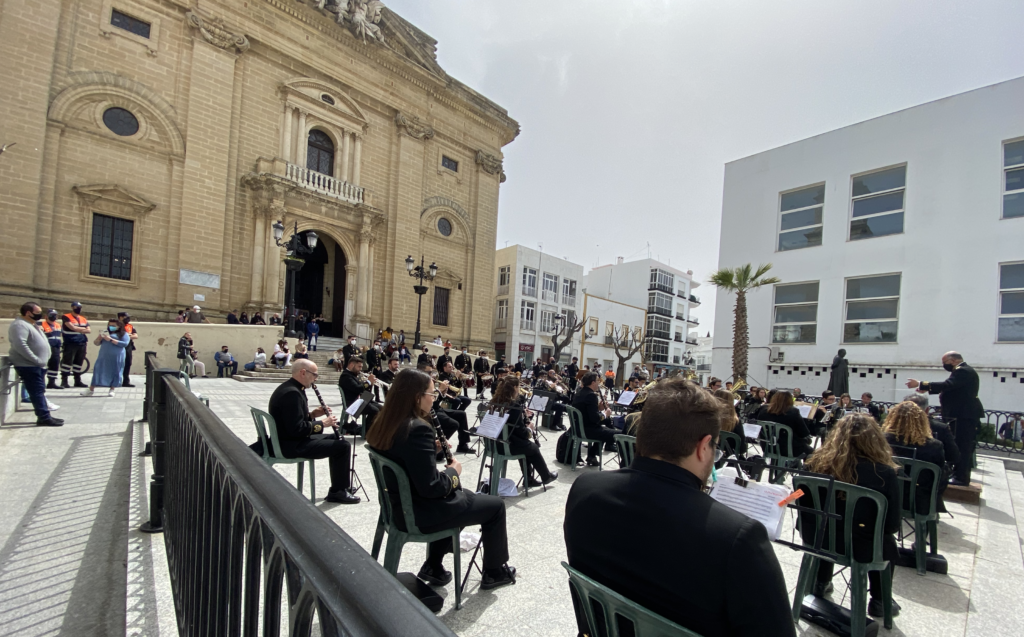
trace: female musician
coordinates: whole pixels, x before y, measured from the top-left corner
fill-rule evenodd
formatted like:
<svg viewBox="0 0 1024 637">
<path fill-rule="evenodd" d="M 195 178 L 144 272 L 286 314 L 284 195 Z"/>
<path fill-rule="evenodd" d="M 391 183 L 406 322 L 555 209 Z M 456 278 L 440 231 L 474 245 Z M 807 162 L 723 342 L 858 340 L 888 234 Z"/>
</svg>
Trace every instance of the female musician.
<svg viewBox="0 0 1024 637">
<path fill-rule="evenodd" d="M 745 456 L 747 449 L 747 444 L 739 417 L 734 406 L 734 396 L 732 392 L 722 389 L 712 393 L 727 409 L 723 411 L 723 415 L 721 426 L 721 431 L 736 432 L 740 437 L 741 441 L 738 449 L 732 449 L 732 453 L 739 457 Z"/>
<path fill-rule="evenodd" d="M 854 406 L 850 394 L 846 393 L 841 393 L 839 400 L 839 405 L 841 409 L 847 412 L 850 412 L 854 410 Z"/>
<path fill-rule="evenodd" d="M 779 390 L 774 393 L 769 403 L 758 410 L 755 416 L 756 420 L 772 422 L 787 425 L 792 428 L 795 439 L 792 445 L 793 455 L 798 456 L 811 453 L 811 431 L 808 425 L 808 421 L 801 416 L 799 411 L 795 406 L 795 400 L 792 394 L 783 390 Z M 779 436 L 779 443 L 785 450 L 787 443 L 787 435 L 784 430 Z"/>
<path fill-rule="evenodd" d="M 932 436 L 932 432 L 927 415 L 920 407 L 912 402 L 902 402 L 893 407 L 886 418 L 884 433 L 886 440 L 893 449 L 893 455 L 913 458 L 934 464 L 942 471 L 945 467 L 946 460 L 943 444 Z M 929 499 L 933 482 L 933 473 L 926 471 L 920 474 L 916 491 L 916 506 L 919 513 L 928 513 L 930 505 Z M 940 502 L 945 486 L 941 481 L 936 495 Z M 904 495 L 904 503 L 909 507 L 909 489 Z"/>
<path fill-rule="evenodd" d="M 412 488 L 412 499 L 415 522 L 424 533 L 481 524 L 484 574 L 481 588 L 488 590 L 515 582 L 515 569 L 507 565 L 508 555 L 505 507 L 501 497 L 475 494 L 460 489 L 461 464 L 456 459 L 441 472 L 436 469 L 435 455 L 439 449 L 434 427 L 428 423 L 430 409 L 436 397 L 434 384 L 429 375 L 417 370 L 407 369 L 396 374 L 390 395 L 367 435 L 367 443 L 377 452 L 400 465 L 405 471 Z M 444 554 L 454 549 L 448 539 L 429 543 L 427 559 L 418 576 L 434 586 L 443 586 L 452 580 L 452 574 L 444 569 L 442 562 Z M 399 528 L 405 528 L 397 486 L 385 471 L 385 477 Z"/>
<path fill-rule="evenodd" d="M 525 413 L 520 400 L 520 382 L 514 375 L 507 375 L 498 383 L 492 400 L 492 404 L 511 406 L 509 410 L 509 448 L 514 455 L 522 454 L 526 456 L 525 464 L 520 460 L 524 475 L 528 476 L 530 487 L 539 487 L 554 482 L 558 475 L 557 471 L 549 470 L 537 444 L 531 441 L 533 434 L 526 422 Z M 532 475 L 535 468 L 541 480 L 534 479 Z"/>
</svg>

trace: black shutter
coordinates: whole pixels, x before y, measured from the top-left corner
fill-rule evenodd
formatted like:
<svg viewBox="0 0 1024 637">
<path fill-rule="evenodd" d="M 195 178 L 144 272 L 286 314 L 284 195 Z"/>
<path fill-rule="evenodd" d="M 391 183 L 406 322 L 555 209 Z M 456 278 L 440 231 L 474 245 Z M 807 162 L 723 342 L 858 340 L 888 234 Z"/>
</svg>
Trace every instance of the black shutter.
<svg viewBox="0 0 1024 637">
<path fill-rule="evenodd" d="M 448 324 L 450 289 L 435 286 L 434 291 L 433 324 L 447 326 Z"/>
<path fill-rule="evenodd" d="M 94 213 L 90 260 L 90 275 L 123 280 L 131 280 L 134 221 Z"/>
</svg>

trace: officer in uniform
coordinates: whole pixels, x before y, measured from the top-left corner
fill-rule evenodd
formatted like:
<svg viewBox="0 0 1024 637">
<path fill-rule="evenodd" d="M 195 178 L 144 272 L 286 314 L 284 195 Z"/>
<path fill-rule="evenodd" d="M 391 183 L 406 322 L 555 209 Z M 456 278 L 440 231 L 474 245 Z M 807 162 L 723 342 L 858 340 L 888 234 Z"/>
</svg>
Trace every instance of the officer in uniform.
<svg viewBox="0 0 1024 637">
<path fill-rule="evenodd" d="M 56 309 L 50 309 L 45 317 L 41 322 L 40 326 L 46 337 L 51 349 L 51 354 L 47 366 L 47 389 L 58 389 L 56 381 L 60 364 L 62 341 L 62 333 L 61 324 L 58 320 L 59 315 Z"/>
<path fill-rule="evenodd" d="M 455 358 L 454 365 L 463 375 L 471 375 L 473 371 L 472 361 L 465 346 L 463 346 L 459 355 Z M 468 397 L 468 388 L 464 382 L 463 387 L 463 395 Z"/>
<path fill-rule="evenodd" d="M 130 324 L 131 318 L 127 312 L 119 312 L 117 316 L 124 326 L 125 333 L 129 335 L 130 339 L 128 346 L 125 349 L 125 360 L 123 374 L 122 387 L 135 387 L 129 381 L 129 376 L 132 364 L 133 352 L 136 348 L 134 342 L 138 337 L 138 331 Z"/>
<path fill-rule="evenodd" d="M 60 388 L 69 388 L 68 377 L 73 374 L 75 379 L 74 387 L 89 387 L 81 380 L 88 342 L 87 334 L 91 333 L 87 318 L 82 313 L 82 304 L 76 301 L 71 304 L 72 312 L 65 314 L 62 321 L 63 351 L 60 367 L 62 381 Z"/>
</svg>

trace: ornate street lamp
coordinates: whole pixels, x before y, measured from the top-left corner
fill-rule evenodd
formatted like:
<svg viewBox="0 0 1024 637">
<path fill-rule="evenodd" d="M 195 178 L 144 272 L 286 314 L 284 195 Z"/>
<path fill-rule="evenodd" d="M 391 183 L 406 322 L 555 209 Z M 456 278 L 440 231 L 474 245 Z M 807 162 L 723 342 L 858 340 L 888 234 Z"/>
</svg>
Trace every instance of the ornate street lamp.
<svg viewBox="0 0 1024 637">
<path fill-rule="evenodd" d="M 285 228 L 281 221 L 276 221 L 272 226 L 274 239 L 277 246 L 286 248 L 286 255 L 284 259 L 290 279 L 289 292 L 287 301 L 288 311 L 288 321 L 284 336 L 289 337 L 295 337 L 295 313 L 296 273 L 304 266 L 305 260 L 300 255 L 313 253 L 316 246 L 318 238 L 315 232 L 310 231 L 305 233 L 305 244 L 299 234 L 296 221 L 293 233 L 287 242 L 282 242 Z"/>
<path fill-rule="evenodd" d="M 424 280 L 431 281 L 437 276 L 437 268 L 436 264 L 432 262 L 427 268 L 424 268 L 424 258 L 421 254 L 421 261 L 419 265 L 416 265 L 414 260 L 410 254 L 405 261 L 408 274 L 414 278 L 418 278 L 419 282 L 414 288 L 415 293 L 418 295 L 417 318 L 414 342 L 414 349 L 419 351 L 422 347 L 421 340 L 421 314 L 422 300 L 423 296 L 428 290 L 427 286 L 423 285 Z"/>
</svg>

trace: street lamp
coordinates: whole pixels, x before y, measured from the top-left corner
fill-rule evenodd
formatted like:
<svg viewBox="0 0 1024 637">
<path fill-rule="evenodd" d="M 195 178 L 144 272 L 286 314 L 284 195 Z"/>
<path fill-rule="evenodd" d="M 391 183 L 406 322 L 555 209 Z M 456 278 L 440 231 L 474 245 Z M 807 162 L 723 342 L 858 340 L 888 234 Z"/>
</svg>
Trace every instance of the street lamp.
<svg viewBox="0 0 1024 637">
<path fill-rule="evenodd" d="M 424 268 L 424 258 L 421 254 L 421 261 L 419 265 L 416 265 L 414 260 L 410 254 L 405 261 L 408 274 L 413 277 L 419 279 L 419 284 L 414 285 L 414 291 L 418 295 L 417 318 L 414 340 L 414 349 L 417 350 L 421 349 L 422 345 L 420 340 L 421 336 L 421 311 L 423 295 L 427 292 L 428 288 L 423 284 L 424 280 L 431 281 L 437 276 L 437 268 L 436 264 L 432 262 L 427 268 Z"/>
<path fill-rule="evenodd" d="M 274 239 L 277 246 L 286 248 L 287 252 L 284 259 L 290 278 L 289 292 L 287 301 L 288 309 L 288 320 L 285 337 L 295 337 L 295 312 L 296 273 L 305 265 L 305 260 L 300 255 L 313 253 L 316 246 L 318 238 L 315 232 L 310 231 L 305 233 L 305 245 L 299 234 L 296 221 L 293 233 L 287 242 L 282 242 L 285 228 L 281 221 L 275 221 L 272 225 Z"/>
</svg>

